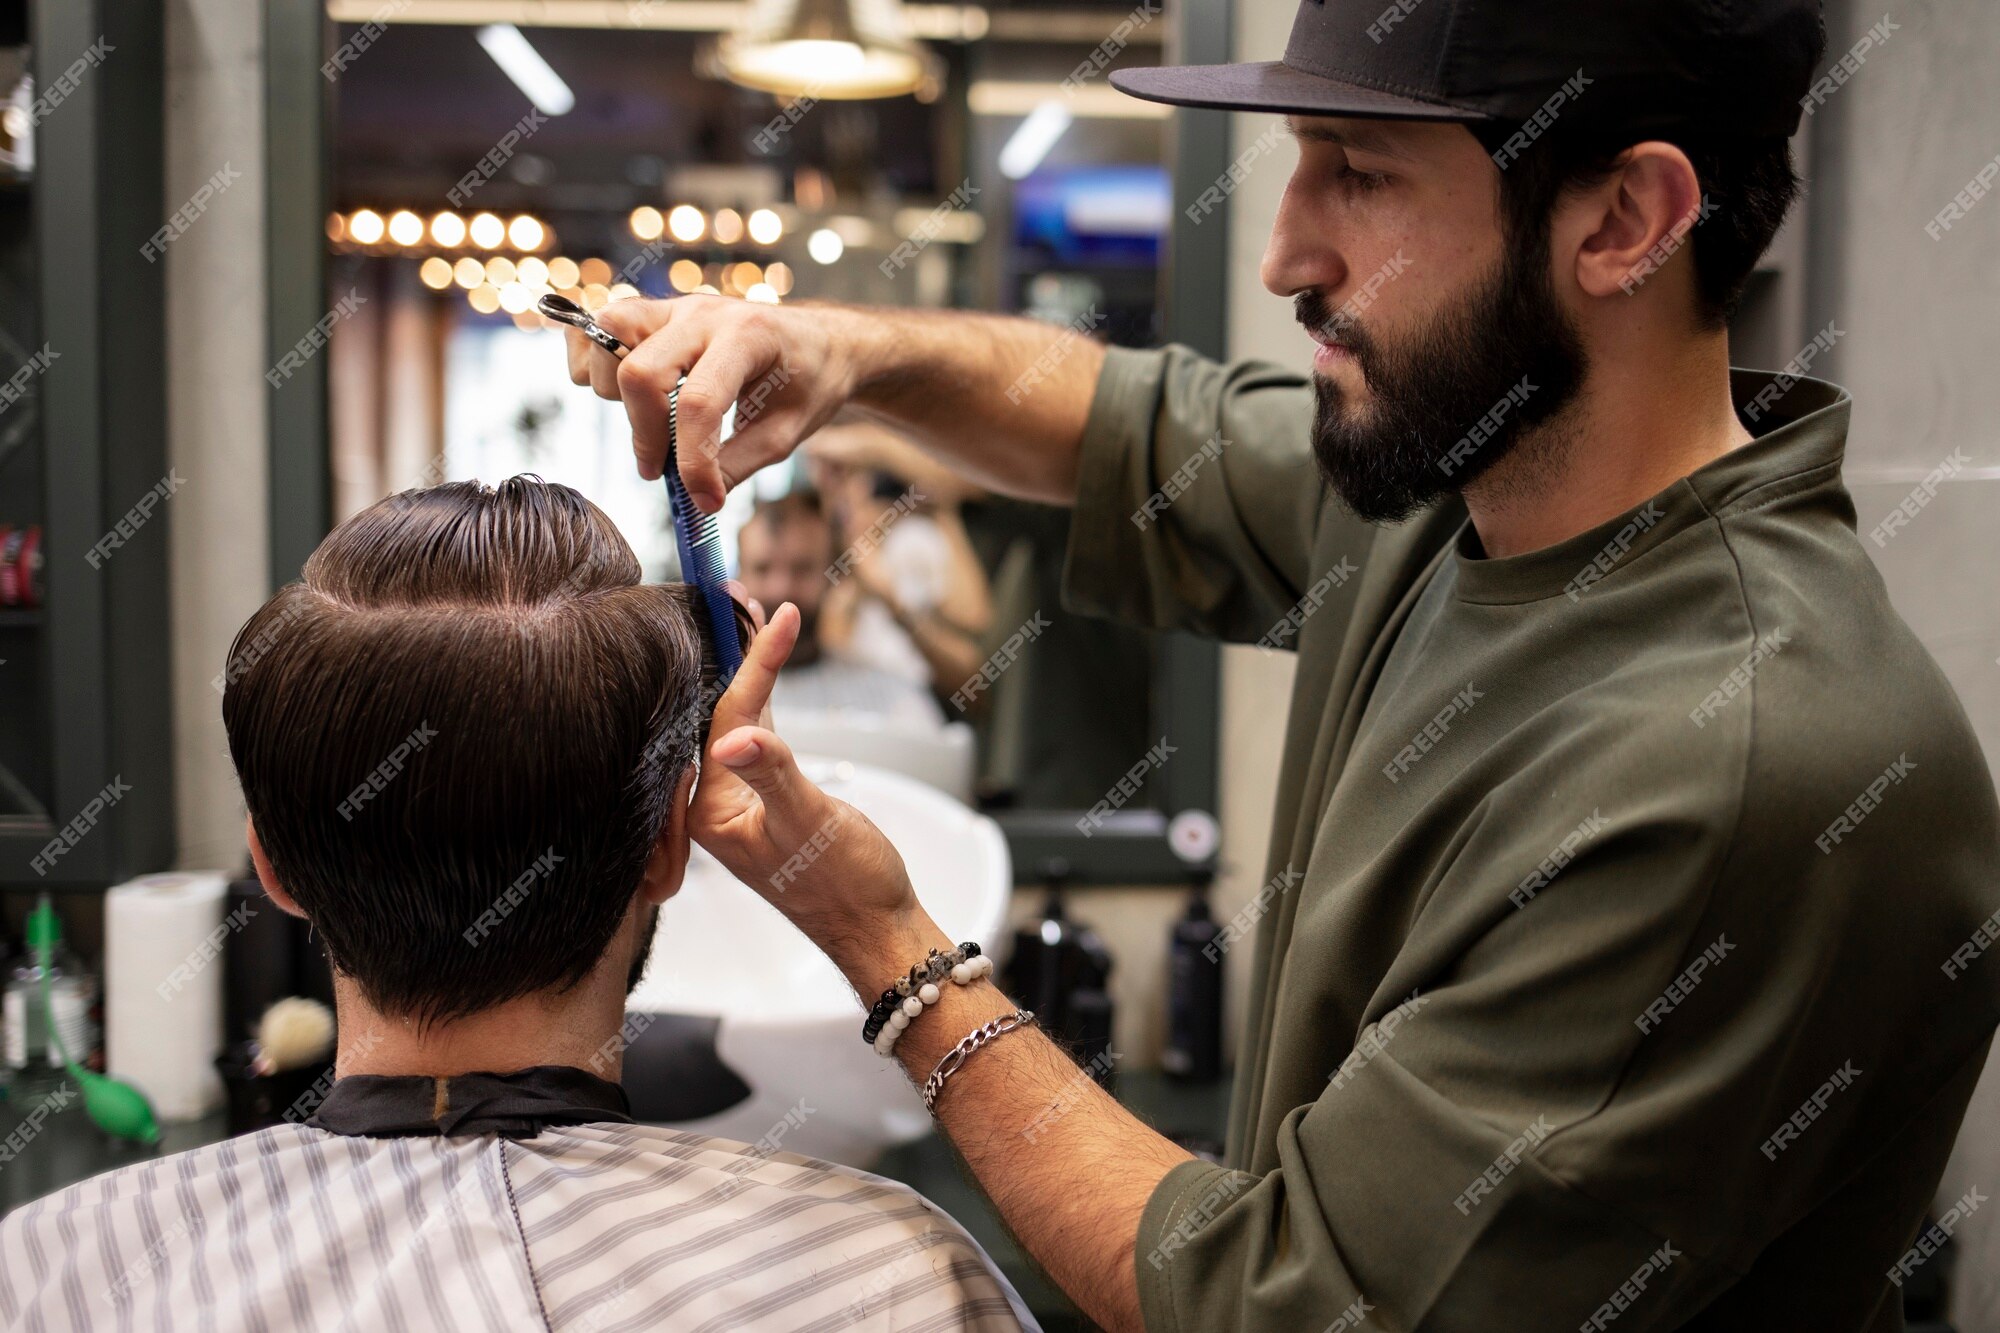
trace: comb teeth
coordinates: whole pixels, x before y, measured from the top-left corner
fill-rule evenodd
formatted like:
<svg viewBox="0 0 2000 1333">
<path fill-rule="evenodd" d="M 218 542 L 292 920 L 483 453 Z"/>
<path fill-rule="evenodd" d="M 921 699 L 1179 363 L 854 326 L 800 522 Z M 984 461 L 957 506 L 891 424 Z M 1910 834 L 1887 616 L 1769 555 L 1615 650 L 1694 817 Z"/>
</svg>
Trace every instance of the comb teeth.
<svg viewBox="0 0 2000 1333">
<path fill-rule="evenodd" d="M 735 603 L 719 580 L 699 585 L 707 606 L 714 637 L 715 650 L 719 668 L 718 677 L 724 685 L 730 682 L 742 664 L 742 653 L 738 636 Z"/>
<path fill-rule="evenodd" d="M 716 520 L 695 507 L 680 476 L 677 455 L 677 409 L 678 387 L 669 394 L 669 449 L 664 471 L 671 518 L 684 581 L 697 587 L 707 611 L 721 682 L 727 686 L 742 663 L 734 602 L 723 585 L 726 576 Z"/>
</svg>

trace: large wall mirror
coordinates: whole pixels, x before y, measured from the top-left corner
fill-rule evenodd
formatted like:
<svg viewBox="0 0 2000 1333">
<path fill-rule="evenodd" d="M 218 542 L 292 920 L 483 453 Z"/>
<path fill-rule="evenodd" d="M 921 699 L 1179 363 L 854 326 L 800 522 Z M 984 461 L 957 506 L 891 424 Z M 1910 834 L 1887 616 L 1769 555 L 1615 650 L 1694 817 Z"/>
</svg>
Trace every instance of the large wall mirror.
<svg viewBox="0 0 2000 1333">
<path fill-rule="evenodd" d="M 866 23 L 879 5 L 758 5 L 681 0 L 273 0 L 267 10 L 272 364 L 315 327 L 328 348 L 271 385 L 273 578 L 289 579 L 327 526 L 403 487 L 528 472 L 578 487 L 616 520 L 653 580 L 679 578 L 663 488 L 636 477 L 623 410 L 569 384 L 558 332 L 533 310 L 539 294 L 557 290 L 590 307 L 625 296 L 705 293 L 752 301 L 823 300 L 1019 312 L 1131 347 L 1179 340 L 1220 355 L 1226 217 L 1187 205 L 1228 168 L 1229 143 L 1219 114 L 1178 119 L 1112 90 L 1104 72 L 1121 64 L 1226 57 L 1228 7 L 904 4 L 899 9 L 906 67 L 883 61 L 894 95 L 841 99 L 839 61 L 774 76 L 801 80 L 791 92 L 745 86 L 737 52 L 757 24 Z M 816 660 L 779 687 L 775 720 L 800 749 L 914 772 L 994 817 L 1007 833 L 1017 878 L 1152 883 L 1209 873 L 1215 858 L 1217 664 L 1213 648 L 1069 614 L 1059 598 L 1069 513 L 970 488 L 881 427 L 839 422 L 737 490 L 720 519 L 731 570 L 759 596 L 809 608 Z M 1125 777 L 1164 736 L 1175 755 L 1135 787 Z"/>
</svg>

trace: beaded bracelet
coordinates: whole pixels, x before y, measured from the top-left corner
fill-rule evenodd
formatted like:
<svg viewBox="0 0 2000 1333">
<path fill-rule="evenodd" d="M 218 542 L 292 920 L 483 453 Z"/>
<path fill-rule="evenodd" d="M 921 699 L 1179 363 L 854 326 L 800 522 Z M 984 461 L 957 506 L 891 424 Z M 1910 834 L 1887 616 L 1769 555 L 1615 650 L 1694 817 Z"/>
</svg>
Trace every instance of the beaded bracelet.
<svg viewBox="0 0 2000 1333">
<path fill-rule="evenodd" d="M 962 948 L 948 953 L 934 953 L 890 990 L 895 999 L 872 1043 L 878 1055 L 888 1058 L 902 1032 L 923 1010 L 940 999 L 939 981 L 948 975 L 954 983 L 964 985 L 990 974 L 994 966 L 991 957 L 977 954 L 967 957 Z M 898 994 L 905 985 L 911 989 L 907 995 Z"/>
<path fill-rule="evenodd" d="M 888 1057 L 903 1029 L 929 1005 L 936 1003 L 940 995 L 939 983 L 948 977 L 956 984 L 967 984 L 991 973 L 994 965 L 990 956 L 983 955 L 976 943 L 968 942 L 951 951 L 930 950 L 928 956 L 881 994 L 864 1023 L 863 1036 L 881 1056 Z"/>
<path fill-rule="evenodd" d="M 905 976 L 886 989 L 873 1007 L 864 1026 L 864 1040 L 872 1044 L 894 1011 L 901 1007 L 902 1001 L 918 994 L 923 984 L 937 982 L 950 972 L 961 982 L 972 979 L 968 976 L 961 978 L 954 973 L 956 968 L 982 955 L 978 943 L 968 942 L 947 953 L 932 949 L 923 962 L 913 966 Z"/>
</svg>

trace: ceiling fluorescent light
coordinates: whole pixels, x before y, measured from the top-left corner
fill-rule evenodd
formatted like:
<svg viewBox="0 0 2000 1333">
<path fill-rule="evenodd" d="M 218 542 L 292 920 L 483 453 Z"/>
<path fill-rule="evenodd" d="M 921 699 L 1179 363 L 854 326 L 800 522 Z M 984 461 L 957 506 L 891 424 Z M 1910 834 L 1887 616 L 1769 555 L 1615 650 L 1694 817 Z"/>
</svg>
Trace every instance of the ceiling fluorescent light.
<svg viewBox="0 0 2000 1333">
<path fill-rule="evenodd" d="M 977 79 L 967 89 L 967 106 L 974 115 L 1009 118 L 1027 115 L 1044 102 L 1058 98 L 1076 119 L 1165 119 L 1173 113 L 1172 106 L 1140 100 L 1102 83 L 1066 87 L 1055 81 L 1020 81 Z"/>
<path fill-rule="evenodd" d="M 1035 107 L 1016 129 L 1000 152 L 998 162 L 1002 175 L 1015 180 L 1024 178 L 1035 170 L 1072 123 L 1071 113 L 1062 101 L 1048 100 Z"/>
<path fill-rule="evenodd" d="M 540 112 L 552 116 L 564 115 L 573 108 L 575 100 L 571 90 L 513 24 L 499 23 L 479 28 L 476 40 Z"/>
<path fill-rule="evenodd" d="M 720 33 L 736 29 L 751 7 L 742 0 L 389 0 L 325 0 L 327 18 L 339 24 L 412 24 L 474 26 L 507 21 L 524 28 L 547 27 L 631 32 L 636 30 Z M 1010 11 L 1005 17 L 1011 41 L 1074 41 L 1093 46 L 1122 15 L 1122 4 L 1117 11 L 1089 9 L 1075 12 L 1042 9 Z M 909 35 L 930 41 L 967 42 L 998 35 L 986 9 L 980 5 L 924 3 L 903 10 Z M 1132 43 L 1159 42 L 1158 25 L 1141 25 L 1130 35 Z"/>
</svg>

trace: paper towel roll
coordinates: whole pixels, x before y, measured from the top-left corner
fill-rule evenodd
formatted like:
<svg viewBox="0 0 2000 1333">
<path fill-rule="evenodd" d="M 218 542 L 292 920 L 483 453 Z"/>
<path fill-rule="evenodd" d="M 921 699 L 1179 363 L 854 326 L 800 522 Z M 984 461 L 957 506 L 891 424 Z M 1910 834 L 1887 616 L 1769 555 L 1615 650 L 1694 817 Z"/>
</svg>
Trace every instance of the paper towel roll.
<svg viewBox="0 0 2000 1333">
<path fill-rule="evenodd" d="M 108 890 L 105 905 L 105 1034 L 108 1073 L 134 1083 L 150 1098 L 161 1121 L 197 1119 L 220 1106 L 224 1090 L 213 1062 L 223 1040 L 222 1025 L 224 969 L 221 956 L 233 922 L 225 917 L 226 876 L 221 872 L 180 872 L 145 876 Z"/>
</svg>

